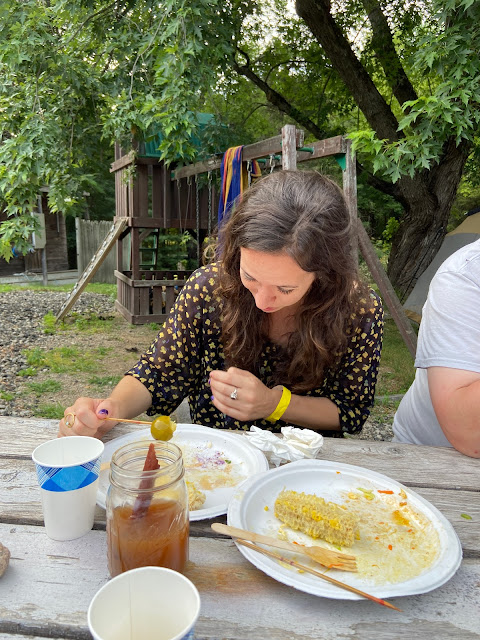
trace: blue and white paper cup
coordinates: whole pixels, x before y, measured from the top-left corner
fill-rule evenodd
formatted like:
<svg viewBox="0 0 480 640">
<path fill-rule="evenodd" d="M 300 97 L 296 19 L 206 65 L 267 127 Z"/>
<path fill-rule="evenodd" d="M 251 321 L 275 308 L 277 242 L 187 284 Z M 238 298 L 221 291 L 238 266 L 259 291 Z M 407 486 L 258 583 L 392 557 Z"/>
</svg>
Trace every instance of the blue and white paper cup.
<svg viewBox="0 0 480 640">
<path fill-rule="evenodd" d="M 156 640 L 193 640 L 195 627 L 200 611 L 200 596 L 194 584 L 182 574 L 167 568 L 148 566 L 127 571 L 113 578 L 100 589 L 91 601 L 88 611 L 88 626 L 95 640 L 144 640 L 152 638 Z"/>
<path fill-rule="evenodd" d="M 92 529 L 93 525 L 101 461 L 104 448 L 103 442 L 95 438 L 83 436 L 70 436 L 47 441 L 36 448 L 32 455 L 36 468 L 40 488 L 45 526 L 47 535 L 54 540 L 71 540 L 82 536 Z"/>
</svg>

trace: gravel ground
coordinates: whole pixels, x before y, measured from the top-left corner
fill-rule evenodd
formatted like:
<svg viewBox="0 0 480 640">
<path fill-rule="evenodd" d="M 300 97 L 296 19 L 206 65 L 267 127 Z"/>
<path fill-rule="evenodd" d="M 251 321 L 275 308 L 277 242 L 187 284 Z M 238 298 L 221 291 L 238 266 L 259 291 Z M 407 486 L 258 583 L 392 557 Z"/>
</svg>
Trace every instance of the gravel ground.
<svg viewBox="0 0 480 640">
<path fill-rule="evenodd" d="M 27 360 L 21 351 L 36 347 L 48 349 L 59 344 L 55 335 L 48 335 L 43 332 L 43 317 L 49 312 L 57 314 L 69 295 L 64 292 L 22 290 L 0 294 L 0 391 L 8 395 L 17 393 L 17 386 L 21 378 L 17 377 L 18 371 L 27 367 Z M 95 313 L 99 315 L 111 315 L 114 311 L 114 304 L 109 296 L 99 294 L 83 293 L 76 302 L 72 310 L 78 313 Z M 6 401 L 0 396 L 0 415 L 29 416 L 33 415 L 22 395 L 18 394 L 10 401 Z"/>
<path fill-rule="evenodd" d="M 29 400 L 24 398 L 18 391 L 18 383 L 24 379 L 17 376 L 18 371 L 27 367 L 26 357 L 22 353 L 23 349 L 39 348 L 48 349 L 58 345 L 58 337 L 54 335 L 46 335 L 43 331 L 43 317 L 50 311 L 56 315 L 67 298 L 68 294 L 64 292 L 21 290 L 0 294 L 0 415 L 21 416 L 29 417 L 33 415 Z M 361 433 L 353 437 L 368 440 L 390 440 L 393 435 L 391 427 L 396 404 L 394 397 L 387 402 L 379 398 Z M 94 313 L 100 316 L 110 316 L 115 313 L 113 300 L 107 295 L 88 293 L 82 293 L 72 309 L 75 313 L 86 314 Z M 179 419 L 188 423 L 188 407 L 182 402 Z M 13 394 L 13 399 L 5 400 L 2 395 L 9 397 Z"/>
</svg>

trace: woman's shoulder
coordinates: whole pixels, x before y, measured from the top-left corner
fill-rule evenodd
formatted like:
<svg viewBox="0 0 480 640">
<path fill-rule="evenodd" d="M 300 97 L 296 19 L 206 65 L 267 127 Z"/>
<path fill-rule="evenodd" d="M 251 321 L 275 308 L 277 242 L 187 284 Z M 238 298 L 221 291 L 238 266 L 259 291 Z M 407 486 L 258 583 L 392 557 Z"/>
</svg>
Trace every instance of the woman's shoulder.
<svg viewBox="0 0 480 640">
<path fill-rule="evenodd" d="M 372 289 L 367 287 L 364 292 L 359 298 L 356 307 L 356 309 L 352 316 L 354 324 L 359 323 L 360 325 L 364 323 L 371 323 L 373 319 L 378 322 L 383 321 L 383 304 L 379 295 Z"/>
<path fill-rule="evenodd" d="M 219 301 L 217 292 L 220 267 L 219 267 L 218 263 L 210 263 L 210 264 L 200 267 L 190 275 L 186 283 L 184 289 L 184 296 L 190 294 L 195 298 L 197 297 L 204 300 L 209 301 L 213 299 Z"/>
<path fill-rule="evenodd" d="M 218 263 L 212 263 L 200 267 L 191 274 L 187 281 L 187 284 L 194 285 L 211 288 L 215 288 L 216 287 L 219 275 L 219 267 Z"/>
</svg>

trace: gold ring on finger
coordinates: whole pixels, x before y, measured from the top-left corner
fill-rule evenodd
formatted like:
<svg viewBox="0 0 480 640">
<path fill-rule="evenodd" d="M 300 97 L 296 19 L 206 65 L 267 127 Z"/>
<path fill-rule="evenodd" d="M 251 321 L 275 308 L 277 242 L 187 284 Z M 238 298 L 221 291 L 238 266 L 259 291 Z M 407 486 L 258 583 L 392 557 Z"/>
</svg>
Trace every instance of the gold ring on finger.
<svg viewBox="0 0 480 640">
<path fill-rule="evenodd" d="M 64 416 L 64 421 L 67 428 L 72 428 L 74 425 L 76 415 L 72 412 L 68 413 Z"/>
</svg>

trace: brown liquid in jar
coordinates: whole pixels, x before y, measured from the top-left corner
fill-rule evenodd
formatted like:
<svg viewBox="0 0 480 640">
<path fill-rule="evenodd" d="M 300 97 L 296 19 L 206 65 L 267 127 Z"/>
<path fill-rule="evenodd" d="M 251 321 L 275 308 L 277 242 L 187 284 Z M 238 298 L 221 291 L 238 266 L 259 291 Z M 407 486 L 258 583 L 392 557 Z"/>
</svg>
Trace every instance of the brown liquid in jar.
<svg viewBox="0 0 480 640">
<path fill-rule="evenodd" d="M 144 566 L 160 566 L 183 572 L 188 558 L 189 520 L 185 516 L 185 511 L 180 503 L 170 500 L 153 501 L 143 517 L 131 518 L 133 510 L 132 506 L 122 506 L 114 508 L 112 516 L 107 522 L 108 564 L 111 577 L 131 569 Z"/>
</svg>

